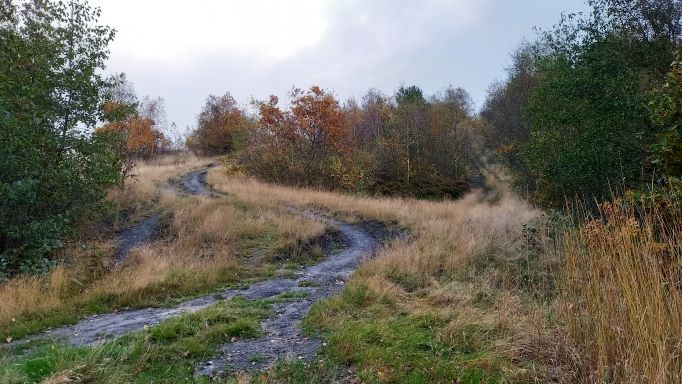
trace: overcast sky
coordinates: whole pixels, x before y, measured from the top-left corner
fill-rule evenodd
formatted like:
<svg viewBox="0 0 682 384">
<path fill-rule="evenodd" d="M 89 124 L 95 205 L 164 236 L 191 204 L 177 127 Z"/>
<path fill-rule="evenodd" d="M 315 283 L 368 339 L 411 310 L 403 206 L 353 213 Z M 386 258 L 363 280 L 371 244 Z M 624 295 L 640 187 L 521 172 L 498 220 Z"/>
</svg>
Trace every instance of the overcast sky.
<svg viewBox="0 0 682 384">
<path fill-rule="evenodd" d="M 253 98 L 264 99 L 271 93 L 284 98 L 293 85 L 304 89 L 315 84 L 332 91 L 341 99 L 352 97 L 360 98 L 371 86 L 391 95 L 401 84 L 420 86 L 429 95 L 451 85 L 460 86 L 468 90 L 479 107 L 485 97 L 485 92 L 492 80 L 504 78 L 504 70 L 509 64 L 509 55 L 523 39 L 534 40 L 533 26 L 547 28 L 557 22 L 562 11 L 571 12 L 585 10 L 584 0 L 241 0 L 92 0 L 93 4 L 102 7 L 102 22 L 115 28 L 118 34 L 112 44 L 108 73 L 126 72 L 140 95 L 162 96 L 165 100 L 168 118 L 179 126 L 194 125 L 195 117 L 209 94 L 222 94 L 228 90 L 244 106 Z"/>
</svg>

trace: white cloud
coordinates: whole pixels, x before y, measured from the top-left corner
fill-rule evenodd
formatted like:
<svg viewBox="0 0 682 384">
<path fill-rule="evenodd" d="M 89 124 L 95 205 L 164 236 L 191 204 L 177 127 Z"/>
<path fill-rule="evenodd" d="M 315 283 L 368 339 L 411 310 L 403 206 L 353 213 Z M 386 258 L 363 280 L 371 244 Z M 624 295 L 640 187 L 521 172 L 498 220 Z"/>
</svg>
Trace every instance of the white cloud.
<svg viewBox="0 0 682 384">
<path fill-rule="evenodd" d="M 290 58 L 305 49 L 314 46 L 323 38 L 328 28 L 327 13 L 328 1 L 316 0 L 300 0 L 289 2 L 277 0 L 237 0 L 227 1 L 195 0 L 190 2 L 171 0 L 94 0 L 93 4 L 101 7 L 103 12 L 102 21 L 118 29 L 117 37 L 111 48 L 114 54 L 137 59 L 162 60 L 182 60 L 199 59 L 201 55 L 232 55 L 263 60 L 280 60 Z"/>
<path fill-rule="evenodd" d="M 297 0 L 293 1 L 271 0 L 195 0 L 191 2 L 174 0 L 93 0 L 93 4 L 101 7 L 103 11 L 102 22 L 116 27 L 118 34 L 111 48 L 114 55 L 143 60 L 177 60 L 184 62 L 199 59 L 204 55 L 255 59 L 260 62 L 287 60 L 310 48 L 319 48 L 325 44 L 373 44 L 382 51 L 399 49 L 406 46 L 422 43 L 431 36 L 434 30 L 446 28 L 450 32 L 466 29 L 478 20 L 488 0 L 373 0 Z M 335 30 L 335 34 L 329 37 L 330 28 Z"/>
</svg>

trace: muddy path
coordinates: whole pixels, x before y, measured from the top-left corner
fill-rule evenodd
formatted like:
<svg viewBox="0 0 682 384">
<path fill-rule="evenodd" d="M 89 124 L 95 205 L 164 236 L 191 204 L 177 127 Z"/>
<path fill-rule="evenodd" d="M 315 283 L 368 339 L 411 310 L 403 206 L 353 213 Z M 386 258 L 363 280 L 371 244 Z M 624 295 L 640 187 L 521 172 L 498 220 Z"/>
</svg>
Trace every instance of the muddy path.
<svg viewBox="0 0 682 384">
<path fill-rule="evenodd" d="M 286 293 L 297 293 L 294 299 L 273 306 L 276 315 L 265 320 L 262 325 L 265 335 L 257 339 L 239 341 L 221 346 L 221 354 L 200 365 L 195 374 L 213 376 L 246 370 L 258 370 L 268 367 L 280 358 L 311 359 L 317 356 L 322 341 L 306 337 L 301 328 L 301 321 L 314 303 L 338 293 L 344 287 L 344 282 L 363 260 L 371 257 L 380 249 L 383 242 L 390 235 L 382 225 L 374 223 L 348 224 L 320 214 L 308 212 L 298 212 L 311 219 L 319 220 L 338 229 L 344 245 L 343 249 L 332 252 L 320 263 L 300 270 L 294 278 L 276 278 L 256 283 L 245 289 L 230 289 L 185 301 L 172 308 L 149 308 L 122 311 L 89 317 L 74 325 L 56 328 L 26 340 L 47 340 L 74 345 L 93 345 L 158 323 L 172 317 L 201 310 L 222 300 L 228 300 L 238 296 L 251 300 L 268 299 Z M 150 240 L 149 234 L 158 223 L 158 218 L 153 216 L 129 230 L 122 242 L 121 250 L 126 249 L 126 253 L 137 245 Z M 206 169 L 187 174 L 181 181 L 181 186 L 186 193 L 197 195 L 211 195 L 206 186 Z"/>
<path fill-rule="evenodd" d="M 222 346 L 220 355 L 202 364 L 196 371 L 196 375 L 219 376 L 240 371 L 257 371 L 268 367 L 280 359 L 310 360 L 316 357 L 322 344 L 321 340 L 307 337 L 301 327 L 301 321 L 314 303 L 339 293 L 350 275 L 364 259 L 372 257 L 381 246 L 381 239 L 372 236 L 362 225 L 352 225 L 316 215 L 307 213 L 308 216 L 313 215 L 333 225 L 338 229 L 349 245 L 345 250 L 337 252 L 318 264 L 304 269 L 297 279 L 279 279 L 277 294 L 288 292 L 305 292 L 305 296 L 274 306 L 275 316 L 267 319 L 261 324 L 265 335 L 257 339 L 236 341 Z"/>
<path fill-rule="evenodd" d="M 209 195 L 209 191 L 206 187 L 206 181 L 208 169 L 212 168 L 215 165 L 209 165 L 207 169 L 200 170 L 191 172 L 184 176 L 181 180 L 180 185 L 183 191 L 189 194 L 194 195 L 203 195 L 201 196 Z"/>
<path fill-rule="evenodd" d="M 137 247 L 143 244 L 152 242 L 158 239 L 160 235 L 160 223 L 161 213 L 154 213 L 139 223 L 131 227 L 120 232 L 118 249 L 115 255 L 113 266 L 118 266 L 125 260 L 130 252 Z M 205 169 L 199 170 L 191 172 L 182 177 L 180 181 L 180 192 L 191 195 L 204 196 L 208 195 L 209 191 L 206 187 L 206 179 L 208 170 L 215 165 L 211 164 Z"/>
<path fill-rule="evenodd" d="M 75 345 L 90 345 L 156 324 L 168 318 L 201 310 L 221 300 L 228 300 L 238 296 L 251 300 L 272 298 L 286 292 L 305 291 L 309 295 L 283 305 L 275 305 L 278 317 L 266 320 L 263 325 L 270 344 L 273 337 L 282 341 L 290 348 L 283 353 L 277 348 L 264 348 L 262 339 L 233 344 L 245 358 L 243 366 L 255 353 L 264 356 L 271 355 L 274 361 L 277 357 L 310 355 L 317 349 L 304 348 L 299 351 L 295 346 L 304 339 L 297 324 L 314 302 L 338 292 L 343 285 L 343 281 L 365 257 L 371 257 L 380 246 L 380 242 L 372 237 L 359 226 L 346 224 L 320 216 L 321 220 L 336 226 L 347 242 L 348 247 L 329 256 L 320 263 L 302 270 L 296 279 L 277 278 L 256 283 L 245 289 L 230 289 L 186 301 L 172 308 L 151 308 L 123 311 L 89 317 L 74 325 L 53 329 L 33 338 Z M 220 358 L 207 363 L 201 372 L 212 373 L 215 367 L 219 367 Z M 300 287 L 312 283 L 313 287 Z M 234 367 L 240 368 L 243 364 L 238 364 Z"/>
<path fill-rule="evenodd" d="M 129 228 L 122 231 L 119 235 L 119 247 L 115 255 L 114 266 L 121 264 L 132 250 L 140 245 L 154 241 L 159 237 L 160 230 L 159 223 L 161 216 L 159 213 L 154 213 L 139 223 Z"/>
</svg>

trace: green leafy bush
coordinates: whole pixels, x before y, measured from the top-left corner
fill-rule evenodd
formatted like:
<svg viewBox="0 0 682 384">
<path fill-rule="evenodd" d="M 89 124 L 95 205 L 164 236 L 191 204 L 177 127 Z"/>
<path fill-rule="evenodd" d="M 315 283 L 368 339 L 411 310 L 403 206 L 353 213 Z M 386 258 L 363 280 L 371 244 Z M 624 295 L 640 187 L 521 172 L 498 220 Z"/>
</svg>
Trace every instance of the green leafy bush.
<svg viewBox="0 0 682 384">
<path fill-rule="evenodd" d="M 85 1 L 48 1 L 15 3 L 5 0 L 0 7 L 0 157 L 0 278 L 11 274 L 40 272 L 50 267 L 50 254 L 62 246 L 62 240 L 69 233 L 78 217 L 92 211 L 103 199 L 108 188 L 120 181 L 122 160 L 113 143 L 119 139 L 114 135 L 93 136 L 90 132 L 98 120 L 107 84 L 98 73 L 108 55 L 107 46 L 113 37 L 113 30 L 96 24 L 100 10 L 90 8 Z"/>
</svg>

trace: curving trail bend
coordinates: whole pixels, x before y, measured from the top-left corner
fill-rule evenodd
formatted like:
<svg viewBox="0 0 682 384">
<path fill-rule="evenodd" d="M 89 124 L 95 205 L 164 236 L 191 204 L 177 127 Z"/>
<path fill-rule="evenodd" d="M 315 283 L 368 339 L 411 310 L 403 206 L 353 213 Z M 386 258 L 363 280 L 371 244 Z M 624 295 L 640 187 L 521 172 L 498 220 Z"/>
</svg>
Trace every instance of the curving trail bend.
<svg viewBox="0 0 682 384">
<path fill-rule="evenodd" d="M 172 308 L 148 308 L 124 311 L 92 316 L 74 325 L 53 329 L 28 340 L 48 340 L 75 345 L 91 345 L 153 325 L 171 317 L 203 309 L 221 300 L 228 300 L 236 296 L 241 296 L 251 300 L 266 299 L 288 292 L 307 292 L 302 297 L 274 306 L 276 314 L 261 324 L 266 335 L 258 339 L 238 341 L 221 346 L 221 354 L 197 368 L 196 375 L 216 375 L 245 370 L 258 370 L 268 367 L 280 358 L 310 359 L 315 357 L 321 345 L 321 340 L 307 338 L 300 328 L 300 322 L 314 303 L 337 293 L 342 289 L 345 280 L 365 258 L 372 257 L 381 247 L 381 240 L 386 234 L 381 225 L 357 225 L 349 224 L 315 213 L 305 212 L 301 214 L 336 227 L 344 239 L 345 249 L 329 254 L 325 260 L 300 271 L 296 279 L 276 278 L 256 283 L 245 289 L 230 289 L 186 301 Z M 139 244 L 150 240 L 149 234 L 159 221 L 153 216 L 127 231 L 131 239 L 127 239 L 124 231 L 120 253 L 125 249 L 125 254 Z M 189 173 L 181 180 L 182 190 L 193 195 L 210 195 L 206 185 L 206 169 Z"/>
</svg>

